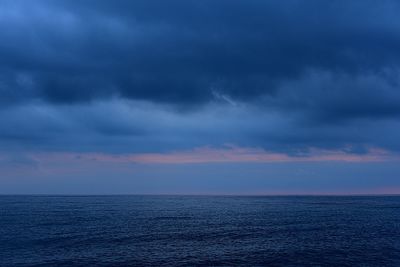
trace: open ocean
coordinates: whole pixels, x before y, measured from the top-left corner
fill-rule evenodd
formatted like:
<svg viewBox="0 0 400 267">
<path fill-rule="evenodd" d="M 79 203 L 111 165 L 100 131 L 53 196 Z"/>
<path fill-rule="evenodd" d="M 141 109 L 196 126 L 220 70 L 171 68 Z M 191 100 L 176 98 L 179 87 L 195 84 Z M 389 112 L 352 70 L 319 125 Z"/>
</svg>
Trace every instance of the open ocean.
<svg viewBox="0 0 400 267">
<path fill-rule="evenodd" d="M 0 266 L 279 266 L 400 266 L 400 196 L 395 196 L 323 196 L 254 197 L 234 196 L 0 196 Z"/>
</svg>

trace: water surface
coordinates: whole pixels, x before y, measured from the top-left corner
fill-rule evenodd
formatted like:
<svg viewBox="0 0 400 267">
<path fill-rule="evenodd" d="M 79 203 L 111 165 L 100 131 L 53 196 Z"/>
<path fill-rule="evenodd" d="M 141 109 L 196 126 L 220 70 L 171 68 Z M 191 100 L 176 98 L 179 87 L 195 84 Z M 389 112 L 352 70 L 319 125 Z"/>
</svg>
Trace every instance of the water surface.
<svg viewBox="0 0 400 267">
<path fill-rule="evenodd" d="M 196 196 L 0 196 L 0 266 L 194 266 L 241 266 L 305 266 L 400 266 L 400 196 L 332 197 L 302 196 L 278 197 Z"/>
</svg>

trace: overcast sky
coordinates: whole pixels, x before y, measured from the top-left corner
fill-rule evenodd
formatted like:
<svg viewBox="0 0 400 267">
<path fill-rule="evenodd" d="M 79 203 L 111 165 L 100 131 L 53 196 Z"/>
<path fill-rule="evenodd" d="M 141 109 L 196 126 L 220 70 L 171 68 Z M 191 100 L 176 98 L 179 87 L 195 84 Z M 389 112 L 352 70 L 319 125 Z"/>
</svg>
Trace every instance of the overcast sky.
<svg viewBox="0 0 400 267">
<path fill-rule="evenodd" d="M 221 194 L 341 194 L 400 193 L 400 1 L 344 1 L 186 0 L 153 1 L 51 0 L 1 0 L 0 9 L 0 193 L 146 193 Z"/>
</svg>

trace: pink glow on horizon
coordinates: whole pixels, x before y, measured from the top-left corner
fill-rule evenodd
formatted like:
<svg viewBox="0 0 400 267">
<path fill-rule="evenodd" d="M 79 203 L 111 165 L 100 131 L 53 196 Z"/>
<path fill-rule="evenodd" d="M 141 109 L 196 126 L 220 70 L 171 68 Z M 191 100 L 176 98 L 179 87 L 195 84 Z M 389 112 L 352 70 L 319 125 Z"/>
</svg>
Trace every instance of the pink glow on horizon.
<svg viewBox="0 0 400 267">
<path fill-rule="evenodd" d="M 232 146 L 227 146 L 223 148 L 201 147 L 183 151 L 174 151 L 166 153 L 150 153 L 128 154 L 122 154 L 118 155 L 101 153 L 47 153 L 37 154 L 32 156 L 38 160 L 47 160 L 51 161 L 64 160 L 79 160 L 116 163 L 128 163 L 159 164 L 177 164 L 200 163 L 232 163 L 236 162 L 261 163 L 298 162 L 327 162 L 331 161 L 348 162 L 372 162 L 395 161 L 400 160 L 400 155 L 392 153 L 382 149 L 372 148 L 365 154 L 353 154 L 338 150 L 327 150 L 312 148 L 306 154 L 302 154 L 298 156 L 291 156 L 283 153 L 271 152 L 258 148 L 251 148 Z"/>
</svg>

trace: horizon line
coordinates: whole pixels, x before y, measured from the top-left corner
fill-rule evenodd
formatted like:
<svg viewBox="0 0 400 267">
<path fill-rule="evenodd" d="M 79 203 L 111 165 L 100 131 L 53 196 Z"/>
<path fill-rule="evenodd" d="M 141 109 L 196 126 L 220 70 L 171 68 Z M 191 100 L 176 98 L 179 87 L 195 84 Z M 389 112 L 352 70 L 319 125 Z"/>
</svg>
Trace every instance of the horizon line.
<svg viewBox="0 0 400 267">
<path fill-rule="evenodd" d="M 321 193 L 311 194 L 295 194 L 297 193 L 289 194 L 221 194 L 223 193 L 213 194 L 207 193 L 203 194 L 199 193 L 193 194 L 188 194 L 156 193 L 139 193 L 141 194 L 133 193 L 104 193 L 100 194 L 82 193 L 8 193 L 6 194 L 0 193 L 0 197 L 3 196 L 54 196 L 56 197 L 61 196 L 71 197 L 78 196 L 76 197 L 83 196 L 91 197 L 102 196 L 189 196 L 201 196 L 208 197 L 206 196 L 215 197 L 252 197 L 280 197 L 313 196 L 317 197 L 322 196 L 333 196 L 331 197 L 340 196 L 377 196 L 400 196 L 400 193 L 333 193 L 319 194 Z"/>
</svg>

